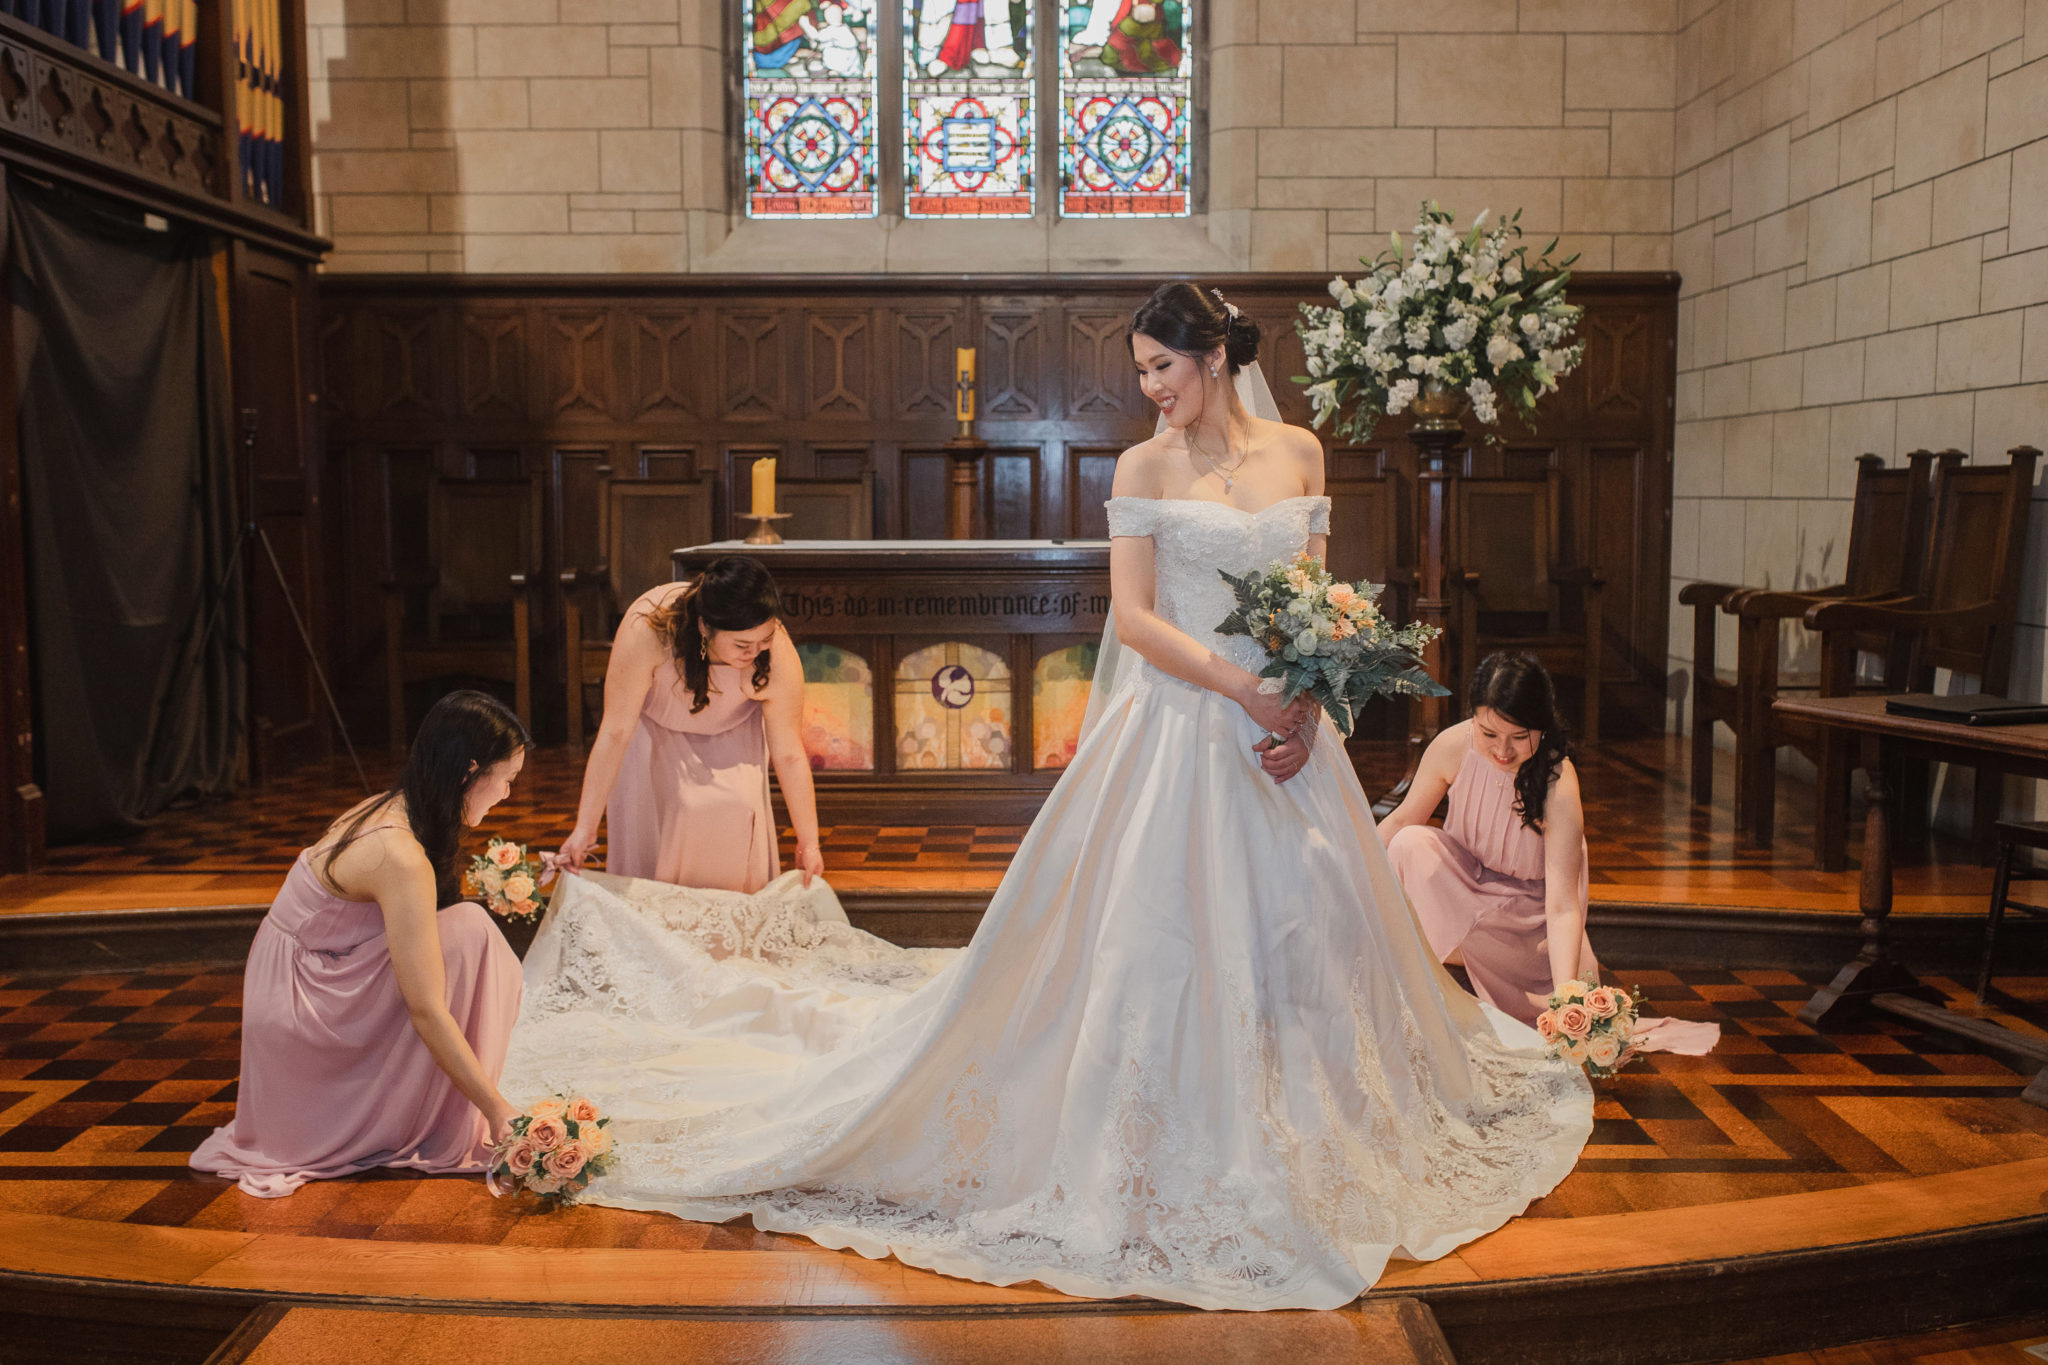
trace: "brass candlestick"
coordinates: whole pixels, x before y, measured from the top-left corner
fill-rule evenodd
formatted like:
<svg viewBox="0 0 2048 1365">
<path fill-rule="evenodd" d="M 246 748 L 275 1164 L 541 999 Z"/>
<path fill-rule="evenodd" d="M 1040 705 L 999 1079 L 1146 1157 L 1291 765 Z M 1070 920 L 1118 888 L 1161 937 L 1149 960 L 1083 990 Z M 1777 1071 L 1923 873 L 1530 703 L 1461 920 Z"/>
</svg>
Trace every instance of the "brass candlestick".
<svg viewBox="0 0 2048 1365">
<path fill-rule="evenodd" d="M 751 545 L 771 545 L 783 543 L 783 538 L 775 529 L 772 523 L 790 518 L 788 513 L 742 513 L 742 519 L 756 523 L 755 529 L 744 538 L 744 543 Z"/>
</svg>

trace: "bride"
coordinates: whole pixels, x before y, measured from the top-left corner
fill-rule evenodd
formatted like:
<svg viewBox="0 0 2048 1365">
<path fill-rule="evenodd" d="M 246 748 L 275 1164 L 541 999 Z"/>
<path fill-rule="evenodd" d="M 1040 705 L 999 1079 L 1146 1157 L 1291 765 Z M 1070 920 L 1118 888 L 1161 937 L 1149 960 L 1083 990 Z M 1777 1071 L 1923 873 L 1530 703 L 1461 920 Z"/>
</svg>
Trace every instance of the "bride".
<svg viewBox="0 0 2048 1365">
<path fill-rule="evenodd" d="M 1249 413 L 1232 380 L 1256 389 L 1257 326 L 1189 284 L 1166 284 L 1136 312 L 1129 342 L 1161 430 L 1120 457 L 1108 510 L 1118 666 L 1106 650 L 1080 749 L 1022 842 L 970 946 L 958 951 L 900 949 L 849 927 L 822 882 L 804 892 L 788 876 L 755 898 L 601 877 L 568 878 L 527 961 L 527 993 L 503 1083 L 513 1097 L 580 1090 L 614 1113 L 615 1163 L 581 1198 L 708 1221 L 750 1216 L 756 1226 L 995 1284 L 1033 1280 L 1078 1296 L 1145 1295 L 1213 1309 L 1337 1308 L 1374 1283 L 1392 1256 L 1433 1259 L 1511 1219 L 1568 1173 L 1591 1130 L 1591 1092 L 1580 1071 L 1546 1057 L 1534 1032 L 1456 989 L 1436 963 L 1402 894 L 1340 743 L 1257 689 L 1258 646 L 1213 632 L 1232 605 L 1222 577 L 1325 545 L 1329 518 L 1319 442 L 1306 431 Z"/>
</svg>

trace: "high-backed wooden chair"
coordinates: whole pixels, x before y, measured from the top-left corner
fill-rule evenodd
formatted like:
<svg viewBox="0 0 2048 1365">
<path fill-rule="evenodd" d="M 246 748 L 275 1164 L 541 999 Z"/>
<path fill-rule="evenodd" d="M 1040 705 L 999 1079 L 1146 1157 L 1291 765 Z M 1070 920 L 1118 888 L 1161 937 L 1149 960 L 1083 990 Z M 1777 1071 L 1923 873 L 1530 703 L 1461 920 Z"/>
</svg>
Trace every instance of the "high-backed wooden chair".
<svg viewBox="0 0 2048 1365">
<path fill-rule="evenodd" d="M 2007 465 L 1943 464 L 1936 469 L 1931 497 L 1932 532 L 1921 591 L 1911 595 L 1875 601 L 1820 603 L 1805 612 L 1806 625 L 1821 634 L 1821 695 L 1844 695 L 1854 689 L 1858 645 L 1874 632 L 1897 633 L 1906 651 L 1905 690 L 1931 691 L 1937 668 L 1974 677 L 1981 692 L 2003 696 L 2009 684 L 2034 472 L 2041 451 L 2022 445 L 2011 449 Z M 1845 864 L 1849 754 L 1846 741 L 1828 733 L 1818 745 L 1819 786 L 1816 819 L 1816 865 L 1837 871 Z M 1997 818 L 2003 786 L 1990 770 L 1979 769 L 1975 790 L 1975 829 L 1984 844 Z"/>
<path fill-rule="evenodd" d="M 389 577 L 384 584 L 388 714 L 392 755 L 403 756 L 410 735 L 406 713 L 406 685 L 428 679 L 465 677 L 507 682 L 514 691 L 514 708 L 523 723 L 531 725 L 530 610 L 528 586 L 540 563 L 539 502 L 529 480 L 436 480 L 430 485 L 429 536 L 430 572 Z"/>
<path fill-rule="evenodd" d="M 1584 680 L 1580 736 L 1589 744 L 1599 740 L 1602 660 L 1601 600 L 1605 577 L 1593 567 L 1568 565 L 1561 560 L 1561 488 L 1559 471 L 1553 469 L 1542 479 L 1466 478 L 1453 482 L 1454 545 L 1460 562 L 1451 577 L 1456 589 L 1457 655 L 1455 690 L 1461 691 L 1478 661 L 1493 650 L 1514 650 L 1534 654 L 1551 672 Z"/>
<path fill-rule="evenodd" d="M 675 549 L 710 543 L 716 521 L 717 476 L 708 474 L 694 480 L 612 480 L 606 489 L 606 559 L 590 569 L 565 571 L 561 576 L 563 595 L 567 734 L 571 745 L 583 743 L 587 688 L 604 683 L 612 640 L 623 612 L 643 592 L 672 578 L 670 553 Z"/>
<path fill-rule="evenodd" d="M 857 478 L 785 478 L 776 480 L 778 507 L 791 518 L 776 527 L 785 540 L 870 540 L 874 538 L 874 475 L 866 471 Z M 744 522 L 735 509 L 734 523 Z"/>
<path fill-rule="evenodd" d="M 1739 832 L 1761 847 L 1772 843 L 1777 748 L 1793 744 L 1818 762 L 1819 731 L 1795 724 L 1788 727 L 1770 709 L 1778 695 L 1817 689 L 1818 675 L 1786 678 L 1781 671 L 1781 621 L 1801 619 L 1809 609 L 1825 601 L 1868 600 L 1909 594 L 1918 588 L 1926 555 L 1931 468 L 1961 463 L 1961 452 L 1911 451 L 1904 466 L 1888 469 L 1876 454 L 1860 455 L 1842 583 L 1804 591 L 1774 591 L 1703 582 L 1690 584 L 1680 592 L 1679 603 L 1694 609 L 1694 672 L 1692 710 L 1692 793 L 1695 803 L 1711 804 L 1713 788 L 1713 725 L 1728 725 L 1736 744 L 1735 824 Z M 1855 646 L 1885 659 L 1886 682 L 1895 691 L 1905 689 L 1904 662 L 1896 640 L 1885 633 L 1861 632 Z M 1735 677 L 1723 679 L 1717 667 L 1717 617 L 1722 611 L 1738 619 Z"/>
</svg>

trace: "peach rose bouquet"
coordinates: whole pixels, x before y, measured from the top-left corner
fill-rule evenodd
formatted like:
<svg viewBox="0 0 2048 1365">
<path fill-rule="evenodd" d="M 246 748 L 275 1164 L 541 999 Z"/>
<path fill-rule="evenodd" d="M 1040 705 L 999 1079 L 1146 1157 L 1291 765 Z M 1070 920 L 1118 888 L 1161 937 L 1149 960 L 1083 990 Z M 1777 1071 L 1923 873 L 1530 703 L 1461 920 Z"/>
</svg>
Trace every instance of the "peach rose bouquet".
<svg viewBox="0 0 2048 1365">
<path fill-rule="evenodd" d="M 506 919 L 537 920 L 546 907 L 548 896 L 538 887 L 543 871 L 539 858 L 530 856 L 522 845 L 492 837 L 486 852 L 473 858 L 467 877 L 472 891 L 483 896 L 488 909 Z"/>
<path fill-rule="evenodd" d="M 1590 1078 L 1599 1079 L 1613 1075 L 1635 1056 L 1639 998 L 1619 988 L 1572 980 L 1549 998 L 1548 1006 L 1536 1019 L 1536 1029 L 1549 1045 L 1552 1055 L 1583 1067 Z"/>
<path fill-rule="evenodd" d="M 516 1195 L 522 1191 L 532 1193 L 547 1205 L 569 1201 L 594 1178 L 605 1173 L 614 1146 L 606 1130 L 610 1121 L 588 1097 L 555 1095 L 538 1100 L 512 1120 L 507 1138 L 495 1148 L 486 1182 L 493 1195 Z"/>
</svg>

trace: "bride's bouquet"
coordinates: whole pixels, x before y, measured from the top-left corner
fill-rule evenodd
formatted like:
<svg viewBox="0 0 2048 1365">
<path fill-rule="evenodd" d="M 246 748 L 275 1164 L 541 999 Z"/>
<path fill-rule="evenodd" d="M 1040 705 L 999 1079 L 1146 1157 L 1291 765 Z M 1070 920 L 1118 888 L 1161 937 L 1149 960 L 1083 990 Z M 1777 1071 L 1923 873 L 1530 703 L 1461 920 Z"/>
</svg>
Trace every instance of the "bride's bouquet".
<svg viewBox="0 0 2048 1365">
<path fill-rule="evenodd" d="M 1378 610 L 1379 585 L 1336 581 L 1314 557 L 1304 553 L 1291 560 L 1276 560 L 1262 572 L 1239 577 L 1221 573 L 1236 595 L 1237 606 L 1216 629 L 1222 635 L 1246 635 L 1259 642 L 1268 655 L 1260 691 L 1279 694 L 1290 703 L 1305 692 L 1321 705 L 1347 739 L 1352 732 L 1356 711 L 1373 696 L 1382 694 L 1444 696 L 1449 692 L 1424 671 L 1418 652 L 1442 632 L 1419 624 L 1395 627 Z"/>
<path fill-rule="evenodd" d="M 556 1095 L 539 1100 L 511 1121 L 509 1136 L 494 1149 L 486 1185 L 495 1196 L 531 1192 L 544 1201 L 568 1201 L 608 1167 L 613 1142 L 606 1130 L 610 1121 L 588 1097 Z"/>
<path fill-rule="evenodd" d="M 1337 307 L 1304 305 L 1296 328 L 1304 343 L 1308 374 L 1302 377 L 1317 426 L 1350 406 L 1334 428 L 1345 441 L 1364 442 L 1381 416 L 1398 415 L 1426 391 L 1461 391 L 1481 424 L 1493 426 L 1504 403 L 1529 421 L 1539 400 L 1582 361 L 1586 347 L 1571 338 L 1583 310 L 1566 303 L 1563 290 L 1577 256 L 1553 263 L 1554 239 L 1532 263 L 1520 241 L 1519 210 L 1489 231 L 1482 211 L 1466 235 L 1455 232 L 1453 215 L 1432 200 L 1425 203 L 1406 253 L 1399 233 L 1391 234 L 1391 249 L 1367 262 L 1368 272 L 1352 283 L 1338 276 L 1328 287 Z"/>
<path fill-rule="evenodd" d="M 1549 1007 L 1538 1015 L 1535 1026 L 1555 1057 L 1583 1066 L 1590 1078 L 1599 1079 L 1614 1075 L 1635 1056 L 1638 1026 L 1638 1000 L 1621 988 L 1593 985 L 1575 978 L 1549 998 Z"/>
<path fill-rule="evenodd" d="M 538 887 L 544 871 L 539 859 L 530 855 L 522 845 L 498 838 L 492 838 L 485 853 L 473 857 L 467 877 L 473 891 L 485 897 L 486 908 L 504 918 L 528 921 L 536 920 L 545 909 L 549 897 Z"/>
</svg>

